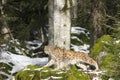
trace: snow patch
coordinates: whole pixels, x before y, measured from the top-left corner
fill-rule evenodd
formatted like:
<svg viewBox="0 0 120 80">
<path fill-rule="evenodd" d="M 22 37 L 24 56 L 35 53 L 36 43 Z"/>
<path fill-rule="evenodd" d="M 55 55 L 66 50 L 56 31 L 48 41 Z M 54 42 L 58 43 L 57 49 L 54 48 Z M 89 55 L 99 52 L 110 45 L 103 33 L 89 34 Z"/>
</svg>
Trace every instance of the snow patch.
<svg viewBox="0 0 120 80">
<path fill-rule="evenodd" d="M 14 65 L 11 71 L 9 72 L 12 74 L 19 71 L 20 70 L 24 68 L 26 67 L 24 66 L 31 65 L 39 65 L 43 66 L 44 65 L 48 62 L 48 58 L 47 57 L 41 58 L 31 58 L 26 56 L 13 54 L 9 52 L 1 52 L 1 57 L 0 62 L 2 62 L 9 63 L 9 62 L 13 64 Z"/>
<path fill-rule="evenodd" d="M 71 33 L 78 34 L 82 34 L 80 33 L 85 34 L 89 39 L 88 35 L 90 34 L 87 29 L 80 27 L 72 27 L 71 29 Z M 86 31 L 88 32 L 85 32 Z"/>
<path fill-rule="evenodd" d="M 90 50 L 88 50 L 90 46 L 90 45 L 85 44 L 80 46 L 77 46 L 73 44 L 71 44 L 71 49 L 75 50 L 74 51 L 87 53 L 88 55 L 89 51 Z"/>
<path fill-rule="evenodd" d="M 71 33 L 81 34 L 82 33 L 86 33 L 84 31 L 87 29 L 80 27 L 72 27 L 71 29 Z"/>
<path fill-rule="evenodd" d="M 40 47 L 42 44 L 40 41 L 36 40 L 32 41 L 26 41 L 26 45 L 27 43 L 26 47 L 30 50 L 34 50 Z M 32 45 L 37 45 L 35 46 L 30 46 Z"/>
<path fill-rule="evenodd" d="M 91 80 L 102 80 L 102 79 L 98 77 L 95 77 Z"/>
</svg>

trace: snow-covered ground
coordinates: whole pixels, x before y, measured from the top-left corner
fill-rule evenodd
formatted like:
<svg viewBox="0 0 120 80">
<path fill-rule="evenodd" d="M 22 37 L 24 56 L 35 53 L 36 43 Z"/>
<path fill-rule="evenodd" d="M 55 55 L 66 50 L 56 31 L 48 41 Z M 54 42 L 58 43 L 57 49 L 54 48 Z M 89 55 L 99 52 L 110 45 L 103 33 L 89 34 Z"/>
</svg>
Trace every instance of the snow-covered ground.
<svg viewBox="0 0 120 80">
<path fill-rule="evenodd" d="M 9 72 L 14 73 L 20 70 L 21 68 L 22 70 L 25 66 L 30 65 L 39 65 L 43 66 L 44 65 L 48 62 L 48 58 L 47 57 L 39 58 L 32 58 L 25 56 L 21 55 L 17 55 L 9 52 L 1 52 L 2 60 L 1 58 L 0 62 L 9 63 L 10 63 L 10 62 L 14 64 L 12 71 Z"/>
<path fill-rule="evenodd" d="M 1 56 L 0 62 L 2 62 L 6 63 L 12 67 L 12 70 L 8 72 L 10 72 L 11 73 L 11 77 L 9 74 L 2 72 L 0 74 L 4 74 L 7 75 L 10 79 L 12 76 L 12 74 L 24 68 L 28 65 L 38 65 L 42 66 L 46 64 L 48 62 L 48 58 L 47 57 L 39 58 L 31 58 L 26 56 L 14 54 L 7 51 L 2 51 L 4 52 L 0 52 Z M 13 65 L 13 66 L 10 64 L 8 63 L 12 63 Z"/>
</svg>

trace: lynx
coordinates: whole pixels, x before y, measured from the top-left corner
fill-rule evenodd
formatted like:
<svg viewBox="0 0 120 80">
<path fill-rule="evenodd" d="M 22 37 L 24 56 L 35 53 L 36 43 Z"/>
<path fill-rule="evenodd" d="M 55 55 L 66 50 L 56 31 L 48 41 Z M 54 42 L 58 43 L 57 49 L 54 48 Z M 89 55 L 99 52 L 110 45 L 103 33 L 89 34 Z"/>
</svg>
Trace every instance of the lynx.
<svg viewBox="0 0 120 80">
<path fill-rule="evenodd" d="M 57 66 L 54 68 L 57 69 L 61 69 L 70 65 L 74 64 L 79 67 L 83 69 L 83 70 L 87 70 L 87 64 L 89 66 L 93 66 L 94 68 L 94 70 L 98 70 L 99 68 L 98 69 L 98 64 L 95 62 L 97 61 L 95 61 L 86 54 L 81 52 L 76 52 L 68 50 L 61 49 L 60 47 L 49 46 L 45 46 L 44 51 L 44 52 L 50 56 L 50 61 L 43 67 L 49 67 L 53 65 Z"/>
</svg>

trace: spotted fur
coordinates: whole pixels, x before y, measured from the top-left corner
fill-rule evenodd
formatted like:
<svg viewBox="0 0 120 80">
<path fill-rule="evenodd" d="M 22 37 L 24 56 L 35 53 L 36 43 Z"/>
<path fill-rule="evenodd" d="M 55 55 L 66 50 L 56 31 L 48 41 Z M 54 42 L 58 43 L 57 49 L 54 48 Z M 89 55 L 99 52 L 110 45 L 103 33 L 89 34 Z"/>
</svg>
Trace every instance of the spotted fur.
<svg viewBox="0 0 120 80">
<path fill-rule="evenodd" d="M 76 52 L 74 51 L 61 49 L 60 47 L 46 46 L 45 46 L 44 50 L 46 54 L 48 54 L 50 57 L 51 58 L 49 62 L 43 67 L 48 67 L 52 65 L 55 65 L 56 67 L 56 69 L 62 69 L 62 68 L 72 64 L 75 64 L 79 67 L 85 70 L 87 69 L 87 66 L 85 65 L 94 66 L 96 71 L 97 70 L 100 69 L 98 67 L 98 63 L 97 65 L 96 61 L 91 58 L 86 54 L 81 52 Z"/>
</svg>

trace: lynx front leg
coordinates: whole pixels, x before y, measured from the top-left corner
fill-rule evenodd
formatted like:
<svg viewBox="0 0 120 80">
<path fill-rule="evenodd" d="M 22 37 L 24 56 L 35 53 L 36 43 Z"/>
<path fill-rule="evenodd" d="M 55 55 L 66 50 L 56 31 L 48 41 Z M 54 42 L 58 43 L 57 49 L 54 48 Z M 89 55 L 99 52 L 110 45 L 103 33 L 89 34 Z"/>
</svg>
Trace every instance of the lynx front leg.
<svg viewBox="0 0 120 80">
<path fill-rule="evenodd" d="M 42 67 L 48 67 L 52 66 L 55 62 L 52 58 L 45 66 Z"/>
<path fill-rule="evenodd" d="M 64 68 L 64 63 L 62 62 L 57 62 L 56 65 L 55 70 L 58 70 Z"/>
</svg>

